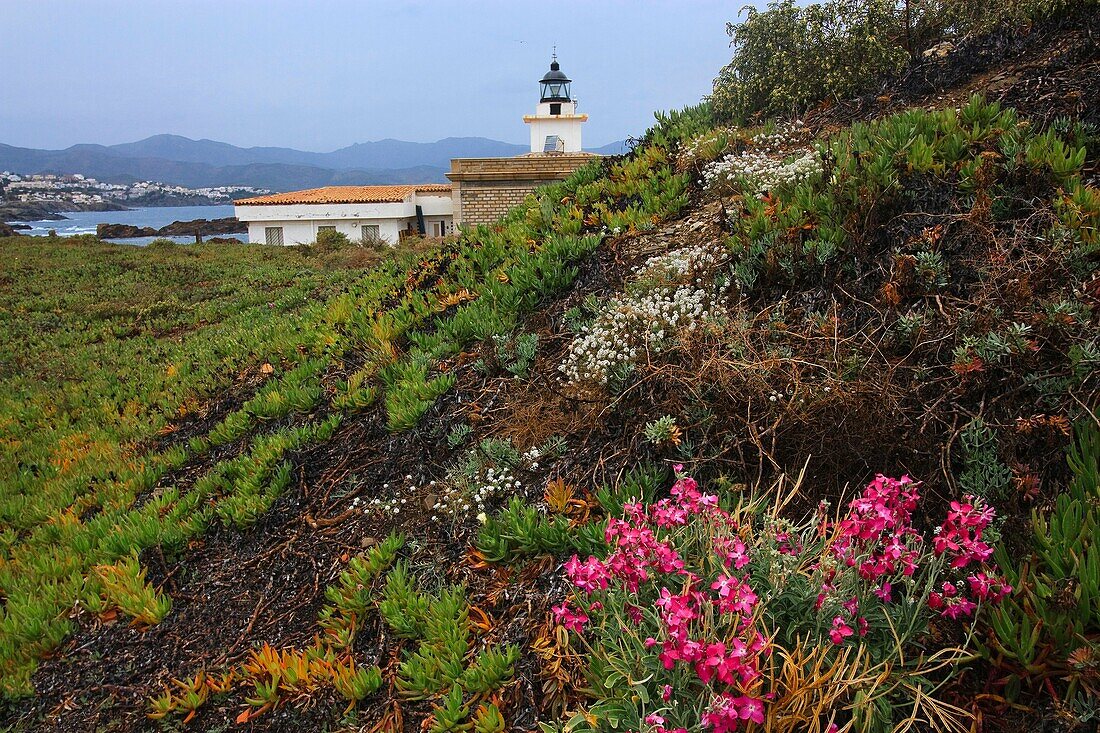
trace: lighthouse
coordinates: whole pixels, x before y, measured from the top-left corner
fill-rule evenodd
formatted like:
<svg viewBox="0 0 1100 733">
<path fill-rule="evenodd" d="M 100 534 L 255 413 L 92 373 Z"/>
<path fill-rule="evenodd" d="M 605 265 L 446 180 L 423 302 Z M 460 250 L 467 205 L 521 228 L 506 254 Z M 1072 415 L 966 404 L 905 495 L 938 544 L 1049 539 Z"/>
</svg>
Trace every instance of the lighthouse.
<svg viewBox="0 0 1100 733">
<path fill-rule="evenodd" d="M 576 102 L 571 95 L 571 81 L 561 69 L 554 53 L 549 71 L 540 80 L 540 99 L 534 115 L 524 115 L 523 120 L 530 128 L 531 153 L 580 153 L 582 149 L 581 125 L 589 118 L 586 114 L 576 114 Z"/>
<path fill-rule="evenodd" d="M 451 169 L 446 175 L 452 183 L 452 206 L 454 227 L 493 225 L 515 207 L 520 205 L 539 188 L 551 183 L 564 180 L 576 170 L 599 156 L 582 151 L 581 126 L 589 117 L 585 114 L 577 114 L 576 102 L 571 93 L 571 81 L 562 70 L 554 53 L 548 72 L 539 80 L 540 98 L 535 114 L 522 117 L 530 130 L 530 152 L 511 157 L 491 158 L 457 158 L 451 160 Z"/>
</svg>

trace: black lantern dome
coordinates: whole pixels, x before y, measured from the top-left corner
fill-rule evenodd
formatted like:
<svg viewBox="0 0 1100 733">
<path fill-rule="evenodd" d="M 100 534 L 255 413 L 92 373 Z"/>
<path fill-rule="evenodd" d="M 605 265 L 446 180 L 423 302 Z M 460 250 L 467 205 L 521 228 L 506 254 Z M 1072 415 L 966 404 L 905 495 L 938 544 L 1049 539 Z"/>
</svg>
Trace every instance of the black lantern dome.
<svg viewBox="0 0 1100 733">
<path fill-rule="evenodd" d="M 541 102 L 571 102 L 570 91 L 571 80 L 561 71 L 555 55 L 548 71 L 540 81 L 541 97 Z"/>
</svg>

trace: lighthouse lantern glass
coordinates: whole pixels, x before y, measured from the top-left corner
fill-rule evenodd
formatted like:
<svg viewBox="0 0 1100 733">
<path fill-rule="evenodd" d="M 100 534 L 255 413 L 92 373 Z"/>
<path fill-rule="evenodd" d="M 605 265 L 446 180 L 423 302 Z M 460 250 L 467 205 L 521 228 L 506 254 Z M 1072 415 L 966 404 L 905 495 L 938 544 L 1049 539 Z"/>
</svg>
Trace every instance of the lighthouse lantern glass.
<svg viewBox="0 0 1100 733">
<path fill-rule="evenodd" d="M 543 101 L 568 101 L 570 98 L 570 82 L 556 81 L 547 81 L 541 82 L 541 95 Z"/>
</svg>

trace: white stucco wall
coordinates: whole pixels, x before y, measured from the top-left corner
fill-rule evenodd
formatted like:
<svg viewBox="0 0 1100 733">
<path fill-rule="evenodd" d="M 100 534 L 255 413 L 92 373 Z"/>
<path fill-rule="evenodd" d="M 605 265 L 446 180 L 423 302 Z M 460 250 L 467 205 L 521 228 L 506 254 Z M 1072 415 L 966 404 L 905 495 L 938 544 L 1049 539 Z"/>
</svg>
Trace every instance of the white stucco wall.
<svg viewBox="0 0 1100 733">
<path fill-rule="evenodd" d="M 576 115 L 576 101 L 561 102 L 560 115 Z M 539 102 L 536 108 L 536 116 L 551 116 L 551 102 Z"/>
<path fill-rule="evenodd" d="M 240 221 L 248 223 L 249 241 L 253 243 L 266 243 L 266 227 L 283 227 L 283 245 L 309 244 L 315 241 L 320 227 L 333 226 L 353 241 L 361 239 L 363 225 L 379 226 L 379 237 L 392 244 L 398 242 L 400 233 L 411 224 L 414 230 L 417 224 L 416 205 L 422 206 L 427 236 L 435 235 L 434 223 L 443 221 L 448 232 L 453 231 L 452 200 L 449 192 L 436 195 L 418 195 L 400 203 L 372 204 L 296 204 L 235 206 L 235 215 Z"/>
<path fill-rule="evenodd" d="M 235 206 L 235 216 L 242 221 L 298 221 L 336 219 L 348 220 L 357 219 L 400 219 L 415 216 L 415 205 L 410 197 L 407 201 L 399 203 L 327 204 L 296 204 Z"/>
<path fill-rule="evenodd" d="M 443 236 L 453 233 L 453 200 L 450 192 L 429 194 L 421 193 L 416 194 L 416 204 L 420 205 L 425 222 L 425 228 L 427 236 L 437 236 L 437 224 L 442 223 L 443 227 L 441 231 Z"/>
<path fill-rule="evenodd" d="M 415 199 L 415 203 L 421 206 L 424 217 L 433 216 L 450 216 L 453 211 L 453 206 L 451 192 L 442 193 L 424 194 L 418 193 Z"/>
<path fill-rule="evenodd" d="M 564 141 L 564 152 L 570 153 L 583 151 L 581 130 L 583 122 L 587 120 L 587 115 L 556 116 L 546 115 L 527 116 L 523 119 L 530 127 L 530 136 L 531 152 L 540 153 L 544 151 L 545 142 L 547 135 L 556 135 Z"/>
<path fill-rule="evenodd" d="M 362 225 L 378 225 L 380 238 L 392 244 L 398 241 L 400 232 L 405 229 L 410 221 L 415 225 L 415 218 L 407 219 L 352 219 L 348 220 L 328 219 L 304 221 L 296 220 L 275 220 L 253 221 L 248 223 L 249 243 L 266 243 L 266 227 L 283 227 L 283 245 L 312 244 L 316 239 L 320 226 L 335 226 L 337 230 L 343 233 L 352 241 L 359 241 L 362 236 Z"/>
</svg>

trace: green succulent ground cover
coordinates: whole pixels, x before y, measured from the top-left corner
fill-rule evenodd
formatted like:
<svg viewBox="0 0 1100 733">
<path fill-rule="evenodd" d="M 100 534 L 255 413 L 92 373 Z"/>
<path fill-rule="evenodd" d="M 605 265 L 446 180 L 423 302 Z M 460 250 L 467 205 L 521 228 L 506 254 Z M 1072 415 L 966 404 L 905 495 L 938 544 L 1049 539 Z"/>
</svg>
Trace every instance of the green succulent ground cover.
<svg viewBox="0 0 1100 733">
<path fill-rule="evenodd" d="M 111 531 L 111 518 L 121 519 L 136 494 L 188 454 L 183 446 L 153 453 L 143 447 L 173 420 L 187 420 L 240 378 L 242 372 L 269 362 L 277 380 L 282 372 L 297 374 L 307 352 L 317 344 L 325 302 L 363 275 L 360 269 L 324 269 L 303 250 L 213 245 L 136 247 L 103 243 L 93 238 L 49 239 L 19 237 L 1 241 L 0 379 L 0 589 L 6 602 L 0 621 L 3 655 L 9 660 L 23 641 L 48 644 L 68 628 L 54 616 L 55 603 L 83 586 L 82 570 L 103 557 L 81 555 L 109 538 L 122 554 L 131 550 L 126 539 Z"/>
<path fill-rule="evenodd" d="M 249 364 L 296 362 L 300 325 L 313 318 L 322 303 L 358 275 L 351 271 L 325 271 L 311 266 L 298 251 L 218 246 L 138 248 L 83 239 L 58 240 L 15 238 L 3 242 L 0 275 L 5 298 L 0 310 L 0 381 L 0 438 L 6 448 L 0 456 L 0 521 L 7 529 L 3 544 L 9 548 L 19 533 L 39 525 L 59 506 L 67 506 L 86 492 L 84 484 L 131 469 L 137 442 L 148 440 L 171 419 L 184 417 Z M 78 510 L 88 511 L 95 497 L 87 496 Z"/>
<path fill-rule="evenodd" d="M 38 395 L 16 393 L 4 416 L 41 406 L 38 423 L 15 415 L 6 422 L 5 439 L 20 450 L 1 494 L 7 516 L 20 518 L 5 531 L 0 566 L 0 589 L 7 601 L 0 616 L 0 681 L 6 694 L 27 694 L 37 659 L 62 641 L 72 628 L 67 612 L 75 604 L 102 609 L 108 591 L 101 578 L 121 574 L 133 553 L 155 545 L 173 553 L 215 521 L 240 528 L 249 526 L 272 505 L 290 481 L 290 453 L 331 438 L 345 413 L 366 409 L 381 398 L 391 430 L 408 430 L 455 381 L 441 366 L 471 343 L 511 333 L 522 313 L 533 310 L 544 297 L 568 286 L 579 272 L 574 263 L 599 246 L 602 229 L 644 229 L 686 204 L 687 175 L 673 172 L 665 148 L 652 145 L 641 155 L 606 166 L 591 165 L 518 208 L 494 228 L 481 227 L 423 257 L 397 257 L 357 277 L 319 272 L 293 252 L 255 249 L 254 259 L 285 262 L 265 280 L 263 266 L 247 274 L 215 260 L 207 274 L 212 293 L 228 292 L 220 309 L 183 293 L 194 289 L 172 282 L 143 301 L 161 316 L 150 319 L 164 336 L 203 323 L 202 339 L 184 340 L 183 352 L 159 352 L 134 334 L 132 349 L 109 359 L 96 354 L 99 341 L 67 346 L 78 373 L 56 376 L 53 389 L 74 391 L 73 402 L 52 406 L 46 384 Z M 281 369 L 249 400 L 201 434 L 149 451 L 140 448 L 192 395 L 212 392 L 245 364 L 276 363 Z M 202 462 L 215 446 L 228 446 L 229 455 L 209 464 L 195 481 L 180 486 L 172 471 Z M 131 257 L 169 258 L 168 272 L 185 271 L 188 258 L 203 257 L 203 249 L 172 248 L 169 255 L 133 250 Z M 190 321 L 160 304 L 177 297 L 193 302 Z M 65 286 L 41 287 L 30 270 L 23 299 L 34 302 L 34 291 L 65 291 Z M 130 334 L 142 320 L 131 314 L 129 323 L 112 323 L 119 334 Z M 119 301 L 109 289 L 87 297 L 94 303 Z M 55 459 L 52 450 L 71 451 L 81 462 Z M 135 272 L 134 283 L 159 278 L 154 271 Z M 65 312 L 84 318 L 80 303 L 66 303 Z M 34 349 L 29 334 L 13 353 Z M 75 425 L 66 443 L 59 425 Z M 76 323 L 65 331 L 78 334 L 86 328 Z M 191 273 L 192 282 L 205 282 L 204 275 Z M 183 378 L 191 389 L 174 387 Z"/>
</svg>

